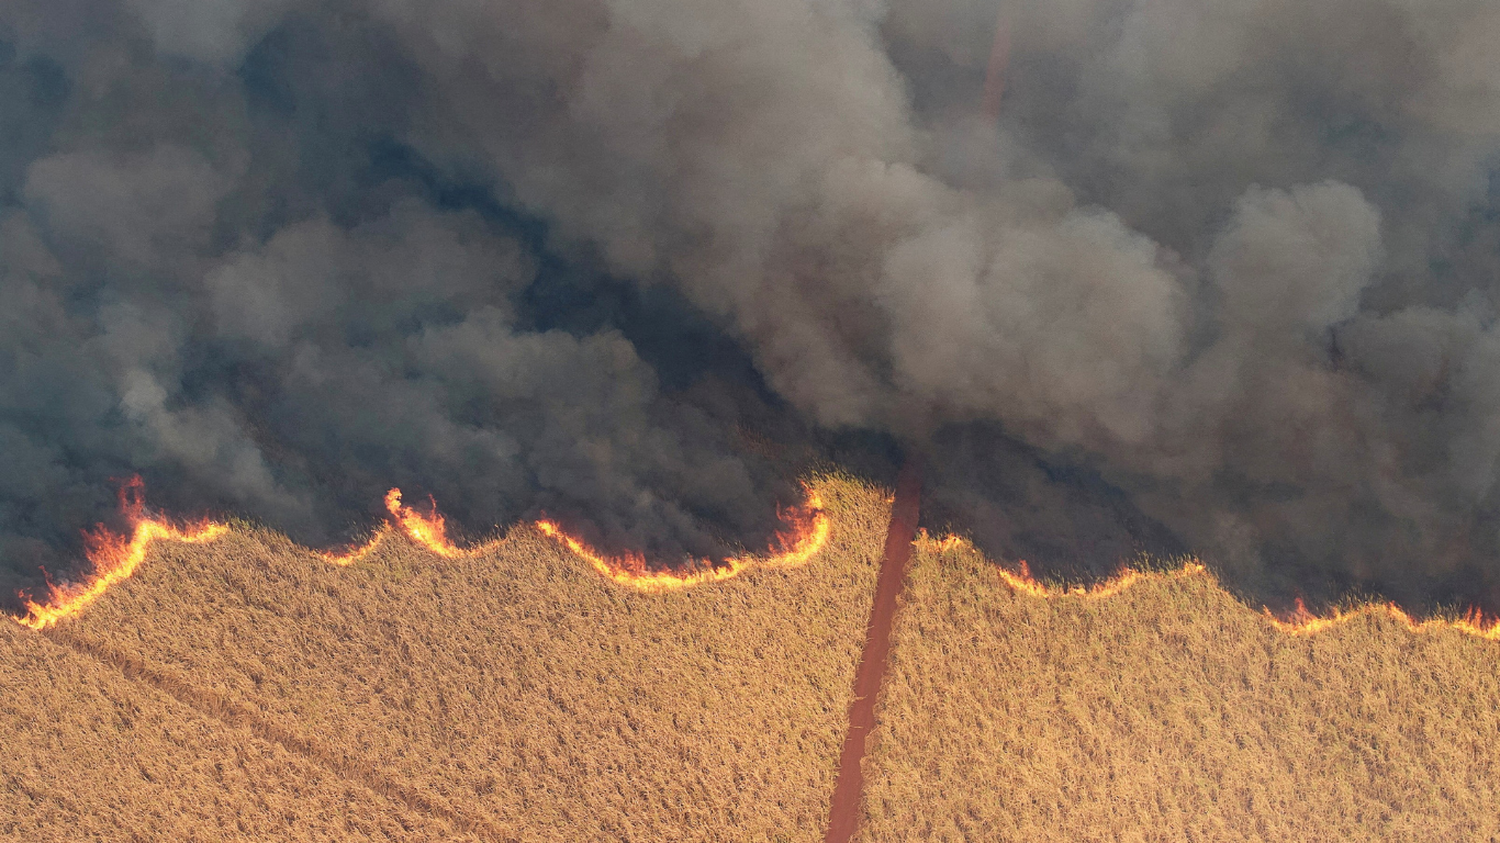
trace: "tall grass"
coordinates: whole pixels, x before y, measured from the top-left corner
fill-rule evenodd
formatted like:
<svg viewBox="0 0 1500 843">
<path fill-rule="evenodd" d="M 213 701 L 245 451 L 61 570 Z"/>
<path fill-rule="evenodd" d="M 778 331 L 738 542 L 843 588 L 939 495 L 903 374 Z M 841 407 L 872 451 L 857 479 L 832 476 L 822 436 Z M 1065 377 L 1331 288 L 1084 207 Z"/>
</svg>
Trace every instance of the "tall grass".
<svg viewBox="0 0 1500 843">
<path fill-rule="evenodd" d="M 1491 840 L 1500 836 L 1500 645 L 1446 629 L 1415 634 L 1386 613 L 1367 614 L 1311 636 L 1288 635 L 1220 589 L 1208 574 L 1146 578 L 1103 600 L 1070 595 L 1044 599 L 1009 586 L 971 547 L 928 548 L 915 555 L 882 700 L 865 806 L 864 841 Z"/>
<path fill-rule="evenodd" d="M 315 762 L 240 727 L 231 726 L 121 672 L 117 667 L 6 621 L 0 629 L 0 839 L 20 841 L 137 841 L 307 840 L 362 841 L 474 839 L 443 818 L 430 815 L 344 779 Z"/>
<path fill-rule="evenodd" d="M 338 568 L 273 533 L 239 530 L 204 546 L 154 545 L 151 559 L 82 614 L 46 633 L 96 661 L 149 680 L 126 688 L 140 706 L 208 712 L 210 731 L 262 736 L 355 791 L 464 834 L 495 839 L 580 841 L 817 840 L 827 807 L 888 510 L 883 493 L 834 477 L 819 484 L 835 528 L 829 548 L 803 567 L 752 571 L 734 580 L 667 594 L 645 594 L 612 582 L 530 527 L 517 528 L 486 555 L 444 560 L 394 538 L 351 567 Z M 215 779 L 186 775 L 181 786 L 202 802 L 228 799 Z M 154 789 L 136 801 L 121 787 L 118 807 L 92 802 L 100 814 L 153 810 Z M 99 726 L 74 720 L 56 725 L 77 742 L 97 741 L 92 729 L 114 730 L 101 714 Z M 20 671 L 6 688 L 24 710 L 27 691 L 46 664 Z M 86 783 L 86 770 L 55 767 L 48 786 L 63 791 Z M 39 766 L 66 763 L 43 743 L 27 747 Z M 44 724 L 26 734 L 51 734 Z"/>
<path fill-rule="evenodd" d="M 885 493 L 836 477 L 819 484 L 834 524 L 832 545 L 803 568 L 754 570 L 734 580 L 658 595 L 615 584 L 534 530 L 518 528 L 483 556 L 443 559 L 395 538 L 344 569 L 277 535 L 240 526 L 211 545 L 156 545 L 134 576 L 114 586 L 84 613 L 42 633 L 0 623 L 0 839 L 285 840 L 817 841 L 822 834 L 889 507 Z M 1500 840 L 1500 645 L 1441 628 L 1415 635 L 1396 617 L 1372 612 L 1311 636 L 1287 635 L 1198 572 L 1139 579 L 1115 592 L 1047 597 L 1017 589 L 964 543 L 929 543 L 915 553 L 867 767 L 863 840 Z"/>
</svg>

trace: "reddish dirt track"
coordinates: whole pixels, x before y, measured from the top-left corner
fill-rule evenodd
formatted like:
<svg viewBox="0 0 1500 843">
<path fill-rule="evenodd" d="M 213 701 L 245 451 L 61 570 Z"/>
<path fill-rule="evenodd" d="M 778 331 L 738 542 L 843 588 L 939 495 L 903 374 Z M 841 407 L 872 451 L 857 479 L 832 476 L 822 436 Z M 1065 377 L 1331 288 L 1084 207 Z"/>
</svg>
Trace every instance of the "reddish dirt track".
<svg viewBox="0 0 1500 843">
<path fill-rule="evenodd" d="M 863 785 L 862 761 L 867 739 L 875 724 L 875 705 L 887 667 L 894 617 L 900 591 L 905 578 L 918 519 L 921 484 L 920 462 L 914 457 L 908 459 L 900 474 L 864 646 L 855 681 L 855 695 L 849 710 L 849 727 L 840 757 L 840 765 L 831 805 L 825 843 L 849 843 L 857 829 Z"/>
</svg>

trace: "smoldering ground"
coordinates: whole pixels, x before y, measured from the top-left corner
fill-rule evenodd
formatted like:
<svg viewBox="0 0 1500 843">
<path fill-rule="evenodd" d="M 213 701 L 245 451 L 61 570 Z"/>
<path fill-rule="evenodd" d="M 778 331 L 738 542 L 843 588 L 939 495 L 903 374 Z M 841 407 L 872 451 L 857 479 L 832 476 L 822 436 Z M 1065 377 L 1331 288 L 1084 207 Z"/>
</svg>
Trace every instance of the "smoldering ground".
<svg viewBox="0 0 1500 843">
<path fill-rule="evenodd" d="M 0 8 L 0 199 L 5 369 L 0 387 L 0 548 L 12 571 L 34 571 L 110 506 L 109 479 L 140 473 L 164 509 L 240 512 L 318 543 L 370 522 L 387 485 L 429 493 L 472 530 L 546 509 L 577 519 L 606 545 L 702 554 L 765 540 L 798 466 L 829 455 L 829 443 L 900 441 L 931 453 L 938 515 L 1000 552 L 1087 570 L 1112 567 L 1125 550 L 1196 551 L 1234 583 L 1272 600 L 1369 590 L 1415 604 L 1476 602 L 1500 609 L 1496 476 L 1500 445 L 1500 345 L 1493 326 L 1500 202 L 1492 183 L 1500 124 L 1500 11 L 1480 0 L 1237 0 L 707 0 L 331 0 L 315 3 L 17 0 Z M 998 121 L 981 107 L 996 18 L 1005 13 L 1013 38 Z"/>
</svg>

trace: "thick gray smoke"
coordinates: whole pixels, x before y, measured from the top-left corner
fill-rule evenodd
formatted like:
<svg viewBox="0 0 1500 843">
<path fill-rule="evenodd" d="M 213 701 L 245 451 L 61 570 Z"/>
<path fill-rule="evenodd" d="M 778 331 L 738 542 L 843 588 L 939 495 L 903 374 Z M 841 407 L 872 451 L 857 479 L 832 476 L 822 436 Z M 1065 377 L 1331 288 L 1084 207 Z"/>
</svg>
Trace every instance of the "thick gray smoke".
<svg viewBox="0 0 1500 843">
<path fill-rule="evenodd" d="M 1500 136 L 1500 9 L 1487 0 L 461 0 L 212 1 L 13 0 L 0 9 L 0 192 L 6 371 L 0 377 L 0 521 L 10 555 L 53 545 L 61 524 L 100 501 L 102 478 L 140 471 L 173 480 L 173 493 L 318 535 L 381 483 L 418 486 L 485 524 L 545 506 L 589 513 L 607 538 L 708 552 L 706 533 L 739 537 L 767 528 L 779 465 L 745 444 L 746 415 L 795 411 L 782 427 L 882 430 L 932 450 L 940 478 L 961 478 L 986 447 L 1036 475 L 994 493 L 1018 506 L 969 508 L 1001 519 L 1066 498 L 1045 488 L 1101 488 L 1091 509 L 1200 553 L 1237 583 L 1274 593 L 1375 589 L 1407 601 L 1500 600 L 1500 342 L 1492 314 L 1500 256 L 1500 192 L 1490 187 Z M 677 379 L 663 370 L 694 347 L 646 339 L 681 319 L 702 320 L 746 349 L 756 371 Z M 984 79 L 1001 2 L 1014 38 L 999 121 L 982 117 Z M 601 319 L 556 323 L 558 311 L 588 310 L 606 287 L 619 299 Z M 599 279 L 559 297 L 557 277 Z"/>
<path fill-rule="evenodd" d="M 384 489 L 399 484 L 412 502 L 427 494 L 472 532 L 546 511 L 611 548 L 709 556 L 770 538 L 781 506 L 798 503 L 797 454 L 778 456 L 744 435 L 777 420 L 748 363 L 682 300 L 612 282 L 587 254 L 559 259 L 541 222 L 506 207 L 486 176 L 439 170 L 402 140 L 441 91 L 399 56 L 395 30 L 367 17 L 341 23 L 330 9 L 279 19 L 264 6 L 48 3 L 0 5 L 0 301 L 0 549 L 7 593 L 39 583 L 38 565 L 60 578 L 74 573 L 82 531 L 115 512 L 115 487 L 140 473 L 150 503 L 174 514 L 233 513 L 261 520 L 317 546 L 337 543 L 378 522 Z"/>
</svg>

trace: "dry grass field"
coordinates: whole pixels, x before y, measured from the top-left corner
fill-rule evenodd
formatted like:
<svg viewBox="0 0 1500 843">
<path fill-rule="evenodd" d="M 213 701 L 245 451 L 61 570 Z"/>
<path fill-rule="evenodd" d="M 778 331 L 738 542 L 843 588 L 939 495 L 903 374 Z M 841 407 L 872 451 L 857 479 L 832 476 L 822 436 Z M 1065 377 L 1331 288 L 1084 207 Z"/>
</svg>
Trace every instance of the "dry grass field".
<svg viewBox="0 0 1500 843">
<path fill-rule="evenodd" d="M 867 761 L 864 841 L 1346 841 L 1481 841 L 1500 838 L 1500 644 L 1445 629 L 1415 634 L 1384 614 L 1367 615 L 1311 636 L 1288 635 L 1218 588 L 1208 574 L 1146 579 L 1109 598 L 1041 598 L 1014 591 L 970 545 L 941 550 L 919 544 L 898 618 L 891 666 L 881 698 L 876 743 Z"/>
<path fill-rule="evenodd" d="M 353 839 L 385 835 L 397 839 L 810 841 L 820 839 L 889 508 L 882 493 L 847 481 L 830 479 L 819 486 L 834 527 L 831 545 L 802 568 L 751 571 L 726 583 L 649 595 L 614 583 L 530 527 L 517 528 L 493 550 L 474 557 L 441 559 L 402 540 L 388 541 L 351 567 L 339 568 L 269 532 L 239 529 L 205 545 L 157 544 L 145 565 L 82 613 L 41 634 L 5 623 L 0 732 L 5 748 L 0 835 L 78 840 L 80 828 L 108 829 L 112 839 Z"/>
<path fill-rule="evenodd" d="M 656 595 L 618 584 L 528 526 L 481 554 L 445 559 L 396 537 L 342 569 L 272 533 L 240 527 L 205 545 L 154 544 L 144 565 L 80 614 L 42 632 L 0 623 L 0 840 L 230 840 L 816 841 L 821 839 L 890 504 L 883 492 L 835 478 L 818 486 L 833 524 L 832 544 L 804 567 L 752 570 L 734 579 Z M 1500 832 L 1500 644 L 1444 630 L 1415 634 L 1379 613 L 1309 636 L 1286 635 L 1200 574 L 1144 580 L 1107 599 L 1041 598 L 1015 591 L 970 546 L 917 545 L 867 767 L 863 841 L 1497 840 Z"/>
<path fill-rule="evenodd" d="M 69 842 L 88 840 L 212 841 L 230 839 L 288 839 L 364 840 L 439 839 L 452 836 L 450 825 L 339 777 L 278 744 L 204 714 L 160 692 L 125 677 L 120 670 L 6 621 L 0 627 L 0 733 L 4 736 L 4 762 L 0 766 L 0 839 Z"/>
</svg>

